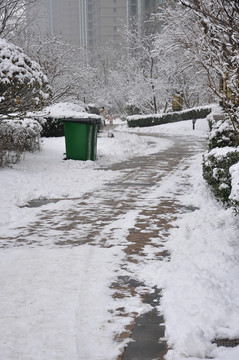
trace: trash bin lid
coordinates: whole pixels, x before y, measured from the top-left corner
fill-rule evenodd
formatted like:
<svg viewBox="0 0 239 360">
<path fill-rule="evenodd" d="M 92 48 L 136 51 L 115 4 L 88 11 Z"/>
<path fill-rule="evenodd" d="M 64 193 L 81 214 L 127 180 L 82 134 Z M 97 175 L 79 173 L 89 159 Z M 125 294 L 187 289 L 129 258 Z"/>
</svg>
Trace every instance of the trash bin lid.
<svg viewBox="0 0 239 360">
<path fill-rule="evenodd" d="M 85 124 L 94 125 L 102 123 L 101 122 L 101 118 L 99 117 L 92 118 L 84 117 L 86 118 L 81 117 L 83 118 L 62 118 L 61 121 L 63 122 L 67 122 L 76 123 Z"/>
</svg>

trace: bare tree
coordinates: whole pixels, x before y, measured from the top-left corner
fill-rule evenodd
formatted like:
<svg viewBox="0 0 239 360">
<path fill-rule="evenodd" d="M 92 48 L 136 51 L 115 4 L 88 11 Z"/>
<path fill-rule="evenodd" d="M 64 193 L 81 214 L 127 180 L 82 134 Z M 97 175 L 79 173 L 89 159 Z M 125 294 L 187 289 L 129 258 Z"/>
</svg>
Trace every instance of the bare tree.
<svg viewBox="0 0 239 360">
<path fill-rule="evenodd" d="M 157 113 L 159 105 L 157 97 L 158 97 L 157 86 L 159 81 L 159 74 L 157 69 L 158 57 L 155 51 L 155 41 L 157 37 L 159 26 L 158 18 L 152 14 L 152 17 L 146 21 L 139 27 L 136 20 L 132 19 L 131 22 L 131 28 L 125 30 L 124 36 L 126 47 L 126 53 L 127 69 L 129 89 L 130 91 L 129 102 L 144 111 Z"/>
<path fill-rule="evenodd" d="M 17 40 L 21 45 L 27 54 L 31 54 L 31 58 L 39 63 L 43 71 L 48 76 L 48 80 L 52 87 L 52 101 L 57 101 L 62 98 L 76 93 L 76 87 L 79 81 L 79 68 L 81 68 L 82 53 L 81 50 L 63 41 L 60 35 L 53 35 L 30 32 L 26 31 L 21 33 L 21 36 L 18 36 Z"/>
<path fill-rule="evenodd" d="M 203 57 L 203 64 L 207 73 L 210 87 L 220 99 L 226 112 L 231 119 L 235 132 L 239 135 L 239 113 L 238 109 L 239 101 L 239 88 L 238 86 L 239 80 L 239 0 L 210 0 L 206 1 L 200 0 L 180 0 L 181 4 L 192 11 L 196 16 L 198 20 L 200 32 L 198 34 L 200 41 L 199 48 Z M 211 75 L 213 70 L 221 80 L 221 89 L 213 80 Z"/>
<path fill-rule="evenodd" d="M 16 30 L 21 30 L 19 29 L 27 26 L 26 19 L 26 12 L 28 8 L 34 4 L 37 0 L 0 0 L 0 37 L 11 38 Z"/>
<path fill-rule="evenodd" d="M 213 93 L 208 87 L 208 80 L 204 65 L 204 57 L 201 50 L 199 32 L 200 32 L 198 20 L 193 12 L 185 8 L 180 4 L 173 0 L 169 0 L 164 3 L 163 13 L 159 15 L 164 25 L 161 33 L 160 33 L 156 42 L 156 49 L 159 59 L 159 67 L 165 93 L 167 94 L 168 99 L 172 100 L 173 95 L 179 93 L 183 98 L 185 107 L 190 107 L 202 105 L 213 100 Z M 213 80 L 215 77 L 215 72 L 211 74 Z"/>
</svg>

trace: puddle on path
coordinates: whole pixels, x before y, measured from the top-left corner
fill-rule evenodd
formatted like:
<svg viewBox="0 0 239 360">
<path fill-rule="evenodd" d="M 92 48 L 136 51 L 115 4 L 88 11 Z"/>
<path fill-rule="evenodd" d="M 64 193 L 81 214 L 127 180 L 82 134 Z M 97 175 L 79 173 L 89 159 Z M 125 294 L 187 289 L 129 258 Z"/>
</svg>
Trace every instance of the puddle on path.
<svg viewBox="0 0 239 360">
<path fill-rule="evenodd" d="M 109 186 L 130 186 L 135 187 L 133 186 L 145 187 L 143 186 L 149 187 L 157 185 L 155 184 L 157 183 L 150 182 L 146 183 L 148 182 L 121 182 L 119 183 L 110 183 Z"/>
<path fill-rule="evenodd" d="M 152 310 L 136 318 L 135 325 L 131 337 L 133 341 L 129 343 L 123 356 L 122 360 L 153 360 L 151 359 L 163 360 L 164 355 L 168 352 L 167 342 L 164 340 L 165 334 L 164 318 L 161 314 L 160 316 L 156 307 L 160 304 L 161 292 L 158 288 L 154 287 L 154 292 L 148 294 L 143 302 L 152 306 Z"/>
<path fill-rule="evenodd" d="M 131 340 L 117 360 L 151 360 L 153 359 L 162 360 L 168 349 L 166 341 L 164 340 L 165 334 L 164 317 L 158 313 L 157 306 L 160 306 L 161 290 L 156 287 L 152 289 L 147 288 L 145 284 L 128 276 L 119 276 L 117 281 L 111 284 L 111 289 L 115 290 L 113 297 L 122 299 L 123 297 L 140 295 L 143 302 L 151 306 L 151 310 L 139 316 L 135 311 L 135 313 L 127 314 L 124 308 L 117 309 L 117 316 L 126 316 L 132 322 L 126 327 L 124 332 L 117 336 L 116 341 L 122 341 L 126 338 Z"/>
<path fill-rule="evenodd" d="M 43 199 L 39 198 L 41 199 L 34 199 L 30 201 L 24 206 L 22 207 L 27 207 L 32 208 L 39 207 L 50 204 L 51 203 L 55 203 L 59 201 L 59 199 L 49 199 L 41 198 Z"/>
</svg>

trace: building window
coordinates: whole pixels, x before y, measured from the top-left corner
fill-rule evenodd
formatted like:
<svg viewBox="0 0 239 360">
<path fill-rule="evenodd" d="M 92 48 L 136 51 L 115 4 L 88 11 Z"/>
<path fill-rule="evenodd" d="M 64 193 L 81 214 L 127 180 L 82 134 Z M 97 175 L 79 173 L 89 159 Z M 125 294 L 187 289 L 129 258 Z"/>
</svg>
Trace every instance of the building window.
<svg viewBox="0 0 239 360">
<path fill-rule="evenodd" d="M 113 3 L 116 3 L 117 1 L 118 0 L 113 0 Z"/>
<path fill-rule="evenodd" d="M 145 9 L 150 9 L 150 0 L 145 0 Z"/>
<path fill-rule="evenodd" d="M 131 0 L 131 4 L 134 5 L 132 4 L 136 4 L 136 0 Z"/>
<path fill-rule="evenodd" d="M 114 26 L 114 31 L 117 31 L 117 26 Z"/>
<path fill-rule="evenodd" d="M 117 8 L 114 7 L 114 13 L 118 12 L 117 11 Z"/>
<path fill-rule="evenodd" d="M 136 5 L 132 5 L 131 8 L 131 14 L 132 16 L 136 15 Z"/>
</svg>

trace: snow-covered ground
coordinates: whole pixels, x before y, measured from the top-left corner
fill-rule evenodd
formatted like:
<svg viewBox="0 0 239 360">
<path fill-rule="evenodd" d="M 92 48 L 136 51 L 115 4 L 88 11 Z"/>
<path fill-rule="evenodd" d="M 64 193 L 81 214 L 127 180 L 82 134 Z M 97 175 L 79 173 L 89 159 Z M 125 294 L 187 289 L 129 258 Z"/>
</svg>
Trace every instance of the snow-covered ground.
<svg viewBox="0 0 239 360">
<path fill-rule="evenodd" d="M 109 286 L 115 278 L 115 272 L 124 255 L 121 247 L 102 248 L 86 244 L 78 247 L 59 248 L 52 246 L 47 242 L 41 246 L 8 247 L 0 251 L 0 358 L 4 360 L 115 360 L 119 352 L 120 344 L 113 341 L 113 334 L 120 333 L 124 326 L 124 318 L 113 322 L 112 315 L 108 310 L 118 306 L 111 296 Z M 181 202 L 194 206 L 198 210 L 179 216 L 170 233 L 167 246 L 171 253 L 171 261 L 158 261 L 150 254 L 151 261 L 146 262 L 136 269 L 137 265 L 131 264 L 131 269 L 148 286 L 158 285 L 164 289 L 162 303 L 159 310 L 163 312 L 166 320 L 167 340 L 172 347 L 167 356 L 167 360 L 196 359 L 210 356 L 218 360 L 239 360 L 239 347 L 232 349 L 218 348 L 210 342 L 215 338 L 239 338 L 239 274 L 238 219 L 231 210 L 224 210 L 212 197 L 201 176 L 201 154 L 188 160 L 189 167 L 183 172 L 191 186 L 190 194 L 180 195 Z M 44 139 L 43 151 L 26 155 L 25 160 L 14 166 L 0 170 L 0 225 L 1 237 L 16 236 L 21 228 L 36 220 L 40 209 L 24 207 L 30 200 L 40 198 L 69 198 L 63 202 L 45 205 L 44 209 L 61 209 L 67 211 L 75 202 L 71 199 L 81 197 L 84 193 L 101 189 L 106 183 L 116 180 L 121 171 L 103 170 L 110 164 L 126 160 L 138 154 L 145 155 L 166 149 L 170 146 L 171 140 L 167 138 L 142 137 L 139 133 L 154 133 L 206 137 L 207 120 L 197 120 L 196 129 L 192 130 L 192 121 L 141 129 L 127 129 L 126 125 L 118 120 L 119 125 L 114 138 L 109 138 L 106 131 L 98 139 L 98 158 L 97 162 L 64 161 L 64 138 Z M 160 198 L 163 192 L 172 192 L 172 184 L 177 184 L 183 175 L 180 167 L 167 182 L 154 193 L 155 199 Z M 139 299 L 129 299 L 128 311 L 146 312 Z M 134 223 L 134 216 L 130 211 L 122 221 L 123 235 Z"/>
</svg>

